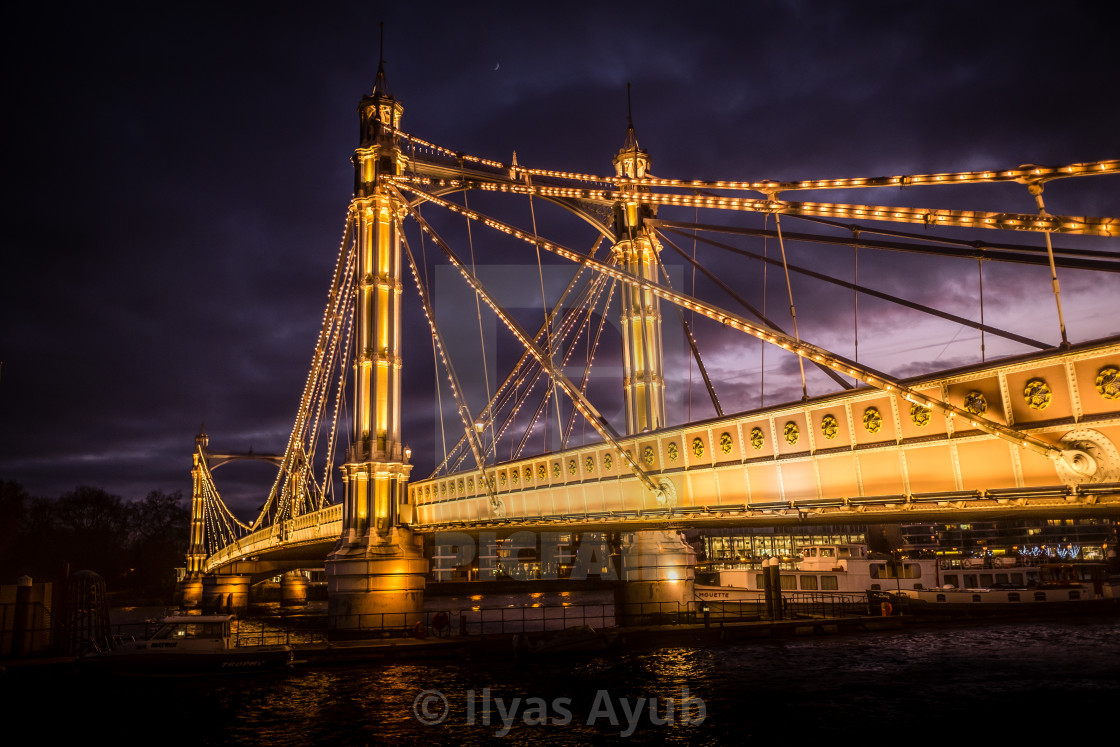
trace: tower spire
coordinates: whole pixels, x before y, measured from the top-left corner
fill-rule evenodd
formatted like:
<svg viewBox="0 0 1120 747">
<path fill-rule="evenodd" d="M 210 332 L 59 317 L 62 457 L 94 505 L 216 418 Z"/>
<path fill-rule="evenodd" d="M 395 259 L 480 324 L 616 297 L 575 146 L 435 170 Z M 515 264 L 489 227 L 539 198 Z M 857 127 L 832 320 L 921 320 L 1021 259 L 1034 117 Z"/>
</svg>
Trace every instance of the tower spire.
<svg viewBox="0 0 1120 747">
<path fill-rule="evenodd" d="M 384 22 L 380 22 L 379 63 L 378 69 L 372 94 L 374 96 L 391 96 L 387 83 L 387 79 L 384 68 L 385 63 L 384 54 Z"/>
<path fill-rule="evenodd" d="M 631 97 L 631 85 L 628 81 L 627 86 L 627 122 L 628 124 L 626 137 L 621 151 L 635 151 L 640 150 L 637 140 L 632 118 Z"/>
</svg>

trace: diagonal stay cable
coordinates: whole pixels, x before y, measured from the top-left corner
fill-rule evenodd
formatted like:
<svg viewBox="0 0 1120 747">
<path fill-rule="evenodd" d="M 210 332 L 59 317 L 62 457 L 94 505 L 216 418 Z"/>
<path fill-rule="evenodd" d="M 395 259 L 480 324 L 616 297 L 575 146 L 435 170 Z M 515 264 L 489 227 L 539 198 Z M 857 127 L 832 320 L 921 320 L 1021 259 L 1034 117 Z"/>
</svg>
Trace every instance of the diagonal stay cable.
<svg viewBox="0 0 1120 747">
<path fill-rule="evenodd" d="M 1041 349 L 1052 349 L 1052 345 L 988 325 L 982 325 L 977 322 L 940 310 L 846 281 L 794 265 L 789 265 L 789 270 L 900 305 L 952 321 L 957 324 L 983 330 L 988 333 Z M 752 258 L 770 264 L 781 265 L 780 261 L 701 236 L 700 241 L 735 254 Z M 692 235 L 670 227 L 670 232 L 684 236 Z M 664 232 L 660 232 L 663 238 L 678 251 L 682 251 L 664 236 Z M 771 322 L 767 325 L 776 328 Z M 701 264 L 701 271 L 705 272 Z"/>
<path fill-rule="evenodd" d="M 747 309 L 750 313 L 769 327 L 784 333 L 783 329 L 771 320 L 713 273 L 691 257 L 662 231 L 656 231 L 658 237 L 688 261 L 709 279 Z M 814 361 L 817 367 L 845 389 L 852 389 L 853 385 L 827 366 Z M 790 268 L 796 270 L 795 265 Z M 767 262 L 772 261 L 767 258 Z"/>
<path fill-rule="evenodd" d="M 804 357 L 827 363 L 864 383 L 915 404 L 937 411 L 948 418 L 960 418 L 982 432 L 1008 441 L 1054 460 L 1063 459 L 1063 449 L 1035 436 L 975 414 L 941 399 L 917 391 L 900 383 L 892 377 L 819 346 L 801 341 L 713 304 L 617 269 L 567 248 L 494 219 L 473 212 L 473 217 L 489 227 L 515 237 L 527 243 L 536 243 L 543 249 L 595 271 L 652 293 L 663 300 L 691 309 L 730 328 L 743 332 Z M 406 185 L 408 189 L 449 210 L 456 211 L 458 206 Z M 525 337 L 525 344 L 531 344 L 515 322 L 510 321 L 506 324 L 520 338 Z M 584 417 L 599 418 L 591 423 L 598 428 L 601 415 L 592 407 Z M 532 345 L 535 358 L 540 350 Z M 446 246 L 440 247 L 446 253 L 450 251 Z M 565 390 L 570 386 L 565 377 Z"/>
</svg>

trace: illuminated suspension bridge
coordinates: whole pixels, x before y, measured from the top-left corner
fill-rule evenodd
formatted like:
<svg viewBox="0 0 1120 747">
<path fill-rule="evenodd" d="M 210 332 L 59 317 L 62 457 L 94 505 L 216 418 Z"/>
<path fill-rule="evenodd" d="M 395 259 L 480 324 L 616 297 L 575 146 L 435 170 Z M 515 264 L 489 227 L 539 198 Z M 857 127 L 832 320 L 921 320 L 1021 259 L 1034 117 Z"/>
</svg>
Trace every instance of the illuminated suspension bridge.
<svg viewBox="0 0 1120 747">
<path fill-rule="evenodd" d="M 421 609 L 428 565 L 418 538 L 426 532 L 511 529 L 619 532 L 626 600 L 690 601 L 693 555 L 677 533 L 683 527 L 888 522 L 977 517 L 1120 516 L 1120 339 L 1070 340 L 1057 274 L 1111 279 L 1120 271 L 1119 218 L 1048 213 L 1043 188 L 1057 180 L 1116 181 L 1120 160 L 971 172 L 782 181 L 707 181 L 658 178 L 631 122 L 610 174 L 570 173 L 478 157 L 425 141 L 401 129 L 402 109 L 379 70 L 375 88 L 359 105 L 361 140 L 354 156 L 355 184 L 320 331 L 288 444 L 276 461 L 279 471 L 258 515 L 243 521 L 223 503 L 213 471 L 239 455 L 213 453 L 201 433 L 194 456 L 191 544 L 183 599 L 190 605 L 280 570 L 326 564 L 332 625 L 344 629 L 357 614 L 411 613 Z M 980 336 L 981 360 L 964 367 L 904 377 L 874 368 L 858 358 L 859 299 L 863 297 Z M 436 405 L 442 419 L 445 393 L 456 422 L 431 475 L 417 481 L 401 431 L 403 302 L 407 274 L 427 320 L 441 378 Z M 861 283 L 857 272 L 890 254 L 944 258 L 977 268 L 980 313 L 954 313 L 919 300 L 916 286 L 892 294 Z M 449 338 L 437 313 L 429 254 L 466 284 L 473 308 L 455 310 L 479 328 L 478 348 L 486 349 L 484 322 L 501 324 L 513 365 L 500 377 L 493 356 L 454 360 L 464 335 Z M 984 266 L 1034 268 L 1035 313 L 1056 323 L 1031 323 L 1032 337 L 984 322 Z M 700 351 L 706 339 L 723 348 L 754 346 L 786 369 L 775 390 L 794 393 L 767 405 L 758 387 L 716 380 Z M 818 305 L 814 297 L 797 298 L 791 276 L 851 294 L 855 355 L 841 355 L 800 330 Z M 900 188 L 966 186 L 974 196 L 988 184 L 1021 184 L 1028 212 L 994 212 L 887 204 L 920 192 L 934 203 L 941 190 Z M 667 365 L 662 323 L 676 325 L 708 398 L 685 418 L 668 418 L 665 398 L 681 375 Z M 539 305 L 529 329 L 523 304 L 514 311 L 476 258 L 521 256 L 539 279 Z M 788 249 L 852 252 L 852 281 L 790 261 Z M 758 305 L 747 287 L 770 272 L 781 282 L 780 315 Z M 789 198 L 853 189 L 887 195 L 873 204 L 821 202 Z M 472 397 L 455 365 L 481 371 L 486 398 Z M 566 273 L 561 293 L 545 288 L 558 267 Z M 1060 247 L 1054 236 L 1105 237 Z M 575 216 L 578 229 L 556 229 L 556 215 Z M 592 370 L 617 369 L 609 388 Z M 692 280 L 671 277 L 668 255 Z M 1004 353 L 991 360 L 982 351 L 994 340 Z M 498 201 L 516 201 L 518 221 Z"/>
</svg>

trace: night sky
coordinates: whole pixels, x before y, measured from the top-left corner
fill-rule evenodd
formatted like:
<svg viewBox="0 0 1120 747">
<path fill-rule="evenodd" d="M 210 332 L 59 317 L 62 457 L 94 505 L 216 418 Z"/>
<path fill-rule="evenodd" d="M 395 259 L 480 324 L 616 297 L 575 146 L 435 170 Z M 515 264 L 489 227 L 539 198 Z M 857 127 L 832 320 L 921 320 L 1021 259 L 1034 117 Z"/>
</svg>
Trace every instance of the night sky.
<svg viewBox="0 0 1120 747">
<path fill-rule="evenodd" d="M 403 129 L 432 142 L 488 158 L 541 167 L 606 174 L 626 132 L 626 82 L 632 83 L 634 125 L 658 176 L 706 179 L 792 179 L 891 175 L 1075 163 L 1120 157 L 1120 105 L 1114 23 L 1095 2 L 863 3 L 808 2 L 592 4 L 384 3 L 148 5 L 134 13 L 93 4 L 16 11 L 7 21 L 7 193 L 0 315 L 0 479 L 20 481 L 33 495 L 52 496 L 86 483 L 135 500 L 153 489 L 188 493 L 193 437 L 204 423 L 216 451 L 282 451 L 309 365 L 351 194 L 358 100 L 373 87 L 378 61 L 378 21 L 386 23 L 385 57 L 390 90 L 405 105 Z M 860 301 L 860 360 L 900 376 L 979 361 L 979 334 Z M 976 261 L 888 256 L 860 253 L 860 282 L 978 319 Z M 984 266 L 986 322 L 1056 343 L 1060 338 L 1046 269 Z M 435 389 L 430 338 L 407 277 L 405 440 L 413 446 L 416 478 L 426 476 L 433 463 Z M 1069 337 L 1076 342 L 1120 333 L 1120 276 L 1060 272 Z M 809 199 L 1033 212 L 1035 203 L 1021 184 L 967 190 L 818 194 Z M 757 344 L 709 334 L 697 329 L 729 412 L 759 406 Z M 851 294 L 793 281 L 802 337 L 852 355 Z M 1043 195 L 1054 214 L 1120 216 L 1120 182 L 1109 176 L 1053 183 Z M 528 245 L 496 244 L 484 258 L 515 285 L 536 289 L 536 258 Z M 667 358 L 675 361 L 670 420 L 689 418 L 687 362 L 666 308 Z M 231 498 L 242 508 L 260 503 L 273 473 L 259 464 L 229 472 Z M 849 279 L 852 250 L 791 247 L 791 259 Z M 476 322 L 473 298 L 454 294 L 449 272 L 432 267 L 440 309 Z M 768 357 L 766 404 L 799 397 L 789 362 Z M 562 242 L 586 250 L 594 235 L 573 219 L 570 229 L 546 211 L 541 218 Z M 711 264 L 758 298 L 758 268 L 713 257 Z M 1119 240 L 1057 236 L 1055 245 L 1120 250 Z M 771 271 L 769 309 L 781 320 L 783 286 Z M 988 357 L 1028 352 L 988 338 Z M 1041 234 L 986 237 L 1042 247 Z M 691 418 L 709 417 L 702 390 L 694 390 Z M 509 218 L 528 227 L 528 207 L 510 205 Z M 561 266 L 548 259 L 551 285 Z M 786 230 L 810 230 L 790 218 Z M 734 218 L 759 227 L 762 218 Z"/>
</svg>

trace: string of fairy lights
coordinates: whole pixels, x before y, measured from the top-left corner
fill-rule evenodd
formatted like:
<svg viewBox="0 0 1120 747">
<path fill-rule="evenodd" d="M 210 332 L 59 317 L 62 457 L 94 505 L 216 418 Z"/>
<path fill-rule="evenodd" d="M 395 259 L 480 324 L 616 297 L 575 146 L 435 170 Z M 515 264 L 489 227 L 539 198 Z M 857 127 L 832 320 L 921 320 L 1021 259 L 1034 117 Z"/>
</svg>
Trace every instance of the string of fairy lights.
<svg viewBox="0 0 1120 747">
<path fill-rule="evenodd" d="M 402 186 L 421 184 L 562 199 L 579 200 L 606 205 L 637 201 L 651 205 L 739 211 L 770 214 L 784 214 L 820 218 L 907 223 L 939 228 L 975 228 L 1112 237 L 1120 234 L 1120 218 L 964 210 L 936 208 L 787 201 L 777 199 L 778 190 L 765 199 L 690 193 L 641 192 L 640 197 L 629 191 L 518 183 L 494 177 L 490 180 L 458 180 L 410 176 L 387 176 L 387 180 Z"/>
<path fill-rule="evenodd" d="M 868 177 L 836 178 L 790 181 L 756 180 L 752 181 L 671 179 L 651 177 L 606 176 L 521 166 L 515 162 L 505 163 L 450 149 L 424 140 L 404 131 L 396 130 L 394 134 L 406 141 L 448 158 L 510 172 L 510 178 L 515 180 L 517 174 L 585 182 L 652 187 L 670 187 L 705 190 L 723 189 L 759 192 L 765 194 L 788 191 L 882 187 L 930 186 L 1009 182 L 1028 183 L 1042 183 L 1062 178 L 1120 173 L 1120 159 L 1114 159 L 1057 166 L 1025 165 L 1011 169 Z"/>
<path fill-rule="evenodd" d="M 248 523 L 240 521 L 223 501 L 215 484 L 205 449 L 199 445 L 205 541 L 211 552 L 267 525 L 279 526 L 283 521 L 303 513 L 320 509 L 333 502 L 333 471 L 338 440 L 338 422 L 342 409 L 349 365 L 346 359 L 353 327 L 355 241 L 353 235 L 354 216 L 352 210 L 348 215 L 336 260 L 332 282 L 318 337 L 294 422 L 277 475 L 263 505 L 254 520 Z M 316 475 L 315 466 L 319 456 L 320 441 L 325 438 L 321 477 Z"/>
</svg>

